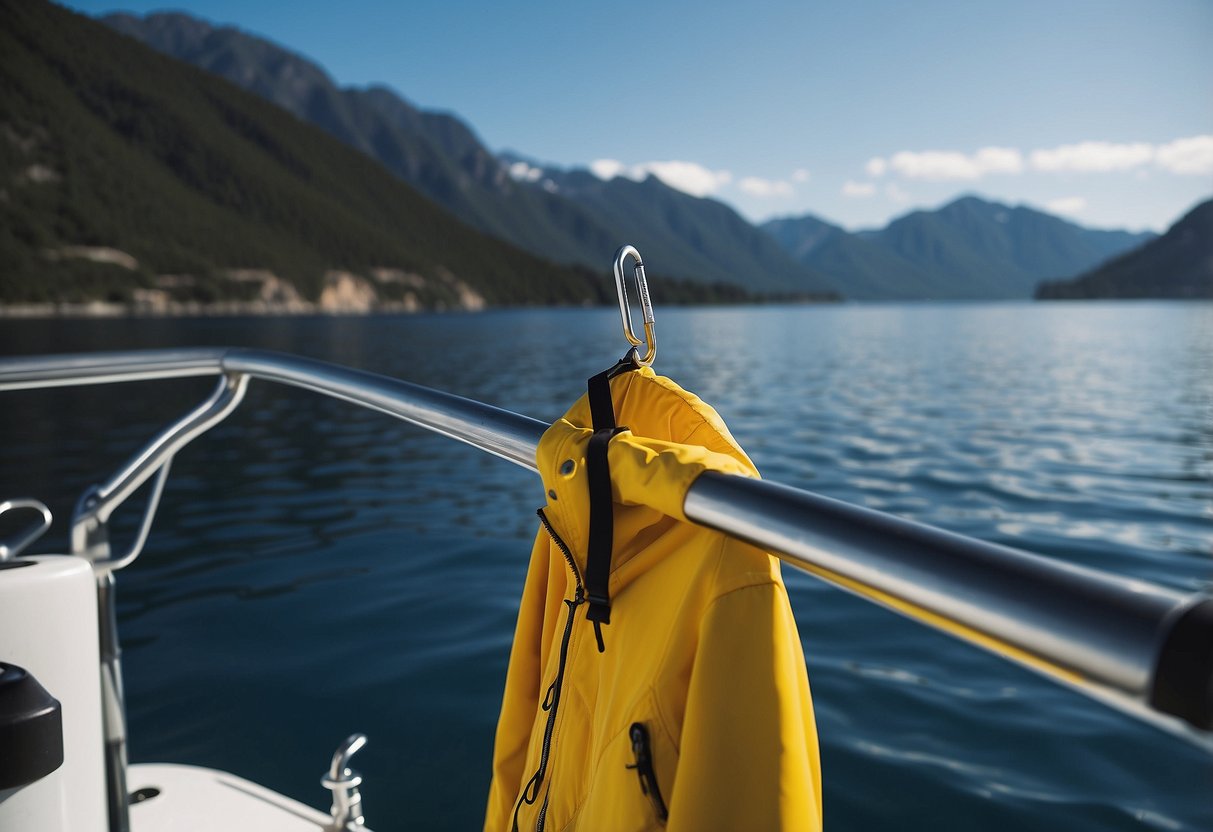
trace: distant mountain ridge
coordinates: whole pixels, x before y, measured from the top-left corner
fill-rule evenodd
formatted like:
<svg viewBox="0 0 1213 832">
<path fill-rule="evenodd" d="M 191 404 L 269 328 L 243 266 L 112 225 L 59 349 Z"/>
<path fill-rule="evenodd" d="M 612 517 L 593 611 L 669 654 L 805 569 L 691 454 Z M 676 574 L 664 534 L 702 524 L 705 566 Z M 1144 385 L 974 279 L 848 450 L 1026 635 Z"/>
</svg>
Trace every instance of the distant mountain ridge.
<svg viewBox="0 0 1213 832">
<path fill-rule="evenodd" d="M 546 258 L 601 269 L 621 241 L 635 243 L 653 265 L 650 272 L 739 285 L 750 291 L 795 295 L 833 289 L 855 300 L 976 299 L 1027 299 L 1039 282 L 1080 273 L 1149 239 L 1154 235 L 1088 229 L 1025 206 L 1014 207 L 966 196 L 933 211 L 914 211 L 877 230 L 852 233 L 813 216 L 772 220 L 757 230 L 724 203 L 685 194 L 654 177 L 638 182 L 622 176 L 604 182 L 586 170 L 560 170 L 510 153 L 496 158 L 467 125 L 453 115 L 420 110 L 386 87 L 339 88 L 318 64 L 266 40 L 178 13 L 157 13 L 141 18 L 121 13 L 102 18 L 108 25 L 173 56 L 220 75 L 276 103 L 371 156 L 467 224 Z M 537 176 L 511 177 L 510 167 L 523 160 Z"/>
<path fill-rule="evenodd" d="M 1153 238 L 1153 234 L 1088 229 L 1026 206 L 1010 206 L 966 195 L 934 211 L 914 211 L 896 219 L 882 229 L 852 234 L 812 216 L 773 220 L 761 226 L 798 260 L 829 275 L 844 295 L 856 299 L 1029 299 L 1040 280 L 1076 274 Z"/>
<path fill-rule="evenodd" d="M 452 115 L 420 110 L 386 87 L 340 88 L 319 65 L 274 43 L 227 26 L 217 26 L 181 13 L 157 13 L 142 17 L 115 13 L 101 18 L 105 24 L 164 53 L 214 73 L 273 102 L 371 156 L 461 220 L 486 233 L 557 262 L 579 263 L 601 271 L 622 242 L 635 243 L 653 264 L 649 273 L 739 285 L 749 291 L 801 294 L 831 289 L 828 281 L 788 257 L 725 204 L 697 199 L 656 181 L 641 186 L 669 212 L 658 214 L 645 204 L 647 223 L 620 205 L 638 206 L 631 182 L 608 185 L 599 193 L 580 189 L 572 193 L 538 182 L 514 181 L 506 163 L 492 154 L 467 125 Z"/>
<path fill-rule="evenodd" d="M 115 301 L 154 311 L 190 304 L 229 303 L 244 309 L 360 311 L 375 309 L 462 308 L 521 303 L 580 303 L 609 301 L 607 281 L 585 269 L 556 266 L 463 225 L 404 182 L 385 174 L 378 163 L 276 107 L 208 73 L 166 57 L 88 18 L 37 0 L 0 0 L 5 23 L 0 35 L 0 178 L 6 185 L 0 209 L 0 303 Z"/>
<path fill-rule="evenodd" d="M 1070 280 L 1042 283 L 1036 293 L 1037 299 L 1213 299 L 1213 199 L 1199 204 L 1178 221 L 1160 237 L 1114 259 L 1087 273 Z"/>
<path fill-rule="evenodd" d="M 502 154 L 503 162 L 512 165 L 523 161 L 532 172 L 532 188 L 550 188 L 592 212 L 657 261 L 677 262 L 715 281 L 738 283 L 771 292 L 807 292 L 834 289 L 833 282 L 816 270 L 796 264 L 773 239 L 749 223 L 730 207 L 713 199 L 695 197 L 671 187 L 652 174 L 639 181 L 621 175 L 605 181 L 586 169 L 563 170 L 512 154 Z"/>
<path fill-rule="evenodd" d="M 834 285 L 851 300 L 917 300 L 929 297 L 936 291 L 933 277 L 903 257 L 869 240 L 865 235 L 850 233 L 840 227 L 811 215 L 772 220 L 762 225 L 760 229 L 769 234 L 795 258 L 829 275 Z"/>
<path fill-rule="evenodd" d="M 618 245 L 611 234 L 575 207 L 517 186 L 467 126 L 451 115 L 420 110 L 385 87 L 341 89 L 319 65 L 278 45 L 229 26 L 218 26 L 177 11 L 138 16 L 122 13 L 103 16 L 101 22 L 161 52 L 215 74 L 270 101 L 372 157 L 468 225 L 554 260 L 587 263 L 596 255 L 599 269 Z"/>
</svg>

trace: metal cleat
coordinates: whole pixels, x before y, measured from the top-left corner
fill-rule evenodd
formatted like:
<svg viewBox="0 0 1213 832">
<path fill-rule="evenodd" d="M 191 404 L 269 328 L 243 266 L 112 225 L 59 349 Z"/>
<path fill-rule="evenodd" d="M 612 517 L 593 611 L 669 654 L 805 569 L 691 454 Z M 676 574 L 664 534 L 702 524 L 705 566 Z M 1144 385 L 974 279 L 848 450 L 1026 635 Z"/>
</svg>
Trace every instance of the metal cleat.
<svg viewBox="0 0 1213 832">
<path fill-rule="evenodd" d="M 43 502 L 33 499 L 17 499 L 0 502 L 0 514 L 18 510 L 32 510 L 41 514 L 41 522 L 31 526 L 12 539 L 0 541 L 0 563 L 14 561 L 21 552 L 45 533 L 49 528 L 52 522 L 52 514 Z"/>
<path fill-rule="evenodd" d="M 358 787 L 362 781 L 361 775 L 348 767 L 352 756 L 366 744 L 368 738 L 363 733 L 351 734 L 334 752 L 329 771 L 321 779 L 322 785 L 333 793 L 333 803 L 331 809 L 331 823 L 325 827 L 326 832 L 360 832 L 364 827 L 365 822 L 362 807 L 362 799 Z"/>
</svg>

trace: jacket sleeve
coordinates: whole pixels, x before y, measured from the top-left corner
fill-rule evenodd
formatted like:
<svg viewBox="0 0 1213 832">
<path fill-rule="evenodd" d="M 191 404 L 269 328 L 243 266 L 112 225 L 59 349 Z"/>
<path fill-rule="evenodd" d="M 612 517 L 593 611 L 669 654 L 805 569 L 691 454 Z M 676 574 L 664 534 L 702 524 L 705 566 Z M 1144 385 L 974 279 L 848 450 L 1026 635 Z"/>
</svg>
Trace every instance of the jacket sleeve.
<svg viewBox="0 0 1213 832">
<path fill-rule="evenodd" d="M 822 822 L 821 781 L 816 730 L 802 649 L 784 586 L 768 581 L 734 589 L 716 598 L 705 611 L 692 669 L 681 736 L 679 760 L 669 811 L 669 832 L 751 829 L 820 831 Z"/>
</svg>

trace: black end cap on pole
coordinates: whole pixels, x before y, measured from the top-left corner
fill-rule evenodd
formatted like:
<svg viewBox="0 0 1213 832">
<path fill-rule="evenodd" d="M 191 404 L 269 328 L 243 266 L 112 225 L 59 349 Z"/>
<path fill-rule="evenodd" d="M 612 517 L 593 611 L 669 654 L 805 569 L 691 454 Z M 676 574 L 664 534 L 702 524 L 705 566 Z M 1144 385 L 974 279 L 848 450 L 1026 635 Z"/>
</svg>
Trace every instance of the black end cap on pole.
<svg viewBox="0 0 1213 832">
<path fill-rule="evenodd" d="M 64 760 L 61 706 L 27 671 L 17 666 L 0 663 L 0 750 L 0 791 L 20 788 L 36 781 L 58 769 Z"/>
<path fill-rule="evenodd" d="M 1213 730 L 1213 598 L 1207 598 L 1189 607 L 1178 616 L 1163 640 L 1154 672 L 1149 703 L 1155 709 L 1180 718 L 1201 730 Z"/>
</svg>

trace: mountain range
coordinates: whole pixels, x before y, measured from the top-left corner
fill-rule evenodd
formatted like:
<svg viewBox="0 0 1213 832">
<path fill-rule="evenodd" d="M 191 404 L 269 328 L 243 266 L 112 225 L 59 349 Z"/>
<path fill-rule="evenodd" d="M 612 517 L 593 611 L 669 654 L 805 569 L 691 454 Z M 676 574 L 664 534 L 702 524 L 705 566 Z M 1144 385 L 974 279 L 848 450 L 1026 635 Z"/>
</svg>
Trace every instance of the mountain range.
<svg viewBox="0 0 1213 832">
<path fill-rule="evenodd" d="M 1037 290 L 1036 297 L 1040 299 L 1137 298 L 1194 299 L 1213 299 L 1213 199 L 1198 205 L 1178 221 L 1161 237 L 1116 258 L 1089 272 L 1070 280 L 1044 283 Z"/>
<path fill-rule="evenodd" d="M 585 169 L 563 170 L 512 154 L 503 154 L 501 158 L 512 166 L 522 163 L 526 167 L 531 188 L 545 188 L 586 208 L 643 252 L 654 252 L 653 261 L 679 263 L 679 273 L 702 276 L 716 281 L 740 283 L 755 291 L 779 293 L 828 290 L 834 288 L 833 281 L 815 270 L 799 265 L 783 251 L 778 242 L 742 218 L 737 212 L 720 201 L 696 197 L 671 187 L 652 174 L 638 181 L 624 176 L 604 180 Z"/>
<path fill-rule="evenodd" d="M 340 88 L 319 65 L 273 43 L 228 26 L 216 26 L 181 13 L 157 13 L 142 17 L 117 13 L 101 18 L 109 26 L 166 54 L 213 73 L 268 100 L 381 162 L 384 166 L 470 226 L 550 260 L 604 269 L 621 243 L 632 242 L 650 260 L 649 275 L 674 275 L 711 283 L 731 283 L 755 291 L 792 295 L 829 291 L 828 281 L 796 262 L 727 206 L 715 201 L 695 199 L 654 179 L 637 184 L 623 178 L 607 184 L 584 201 L 556 189 L 548 176 L 537 182 L 517 181 L 508 173 L 512 160 L 495 157 L 468 126 L 450 114 L 421 110 L 385 87 Z"/>
<path fill-rule="evenodd" d="M 837 288 L 847 297 L 859 300 L 950 299 L 973 298 L 1002 299 L 1029 298 L 1042 278 L 1069 276 L 1154 238 L 1153 233 L 1091 230 L 1025 206 L 1009 206 L 966 195 L 934 211 L 915 211 L 896 219 L 883 229 L 852 234 L 812 216 L 774 220 L 761 226 L 798 260 L 830 276 Z"/>
<path fill-rule="evenodd" d="M 218 26 L 178 13 L 158 13 L 142 17 L 119 13 L 102 18 L 108 25 L 167 54 L 214 73 L 269 100 L 373 157 L 455 216 L 479 230 L 549 259 L 601 269 L 622 240 L 638 245 L 655 274 L 740 285 L 748 291 L 792 295 L 832 290 L 854 300 L 973 299 L 1030 298 L 1039 281 L 1075 275 L 1149 240 L 1155 235 L 1089 229 L 1025 206 L 1008 206 L 968 196 L 933 211 L 914 211 L 877 230 L 852 233 L 813 216 L 775 220 L 756 228 L 720 201 L 691 196 L 651 176 L 639 182 L 621 175 L 606 181 L 583 169 L 561 170 L 516 154 L 492 154 L 471 128 L 451 114 L 421 110 L 386 87 L 342 88 L 319 65 L 278 45 L 228 26 Z"/>
<path fill-rule="evenodd" d="M 473 230 L 396 177 L 385 175 L 379 163 L 322 131 L 208 73 L 162 55 L 88 18 L 43 1 L 0 0 L 0 185 L 0 302 L 112 301 L 150 306 L 230 301 L 302 311 L 316 304 L 329 309 L 473 307 L 517 303 L 588 303 L 609 301 L 607 281 L 583 268 L 561 267 Z"/>
<path fill-rule="evenodd" d="M 100 23 L 46 3 L 0 0 L 7 22 L 0 39 L 0 238 L 0 303 L 109 299 L 154 307 L 223 301 L 292 309 L 380 309 L 610 301 L 604 267 L 621 241 L 645 251 L 656 298 L 667 301 L 741 300 L 755 297 L 884 299 L 1027 298 L 1039 280 L 1082 272 L 1148 242 L 1154 235 L 1088 229 L 1024 206 L 1011 207 L 967 195 L 934 211 L 913 211 L 882 228 L 853 233 L 813 216 L 779 219 L 755 228 L 725 203 L 680 192 L 656 177 L 603 179 L 584 169 L 560 169 L 513 153 L 493 154 L 457 116 L 419 109 L 385 87 L 339 88 L 318 65 L 266 40 L 180 14 L 112 15 Z M 1144 263 L 1180 263 L 1154 248 Z"/>
</svg>

